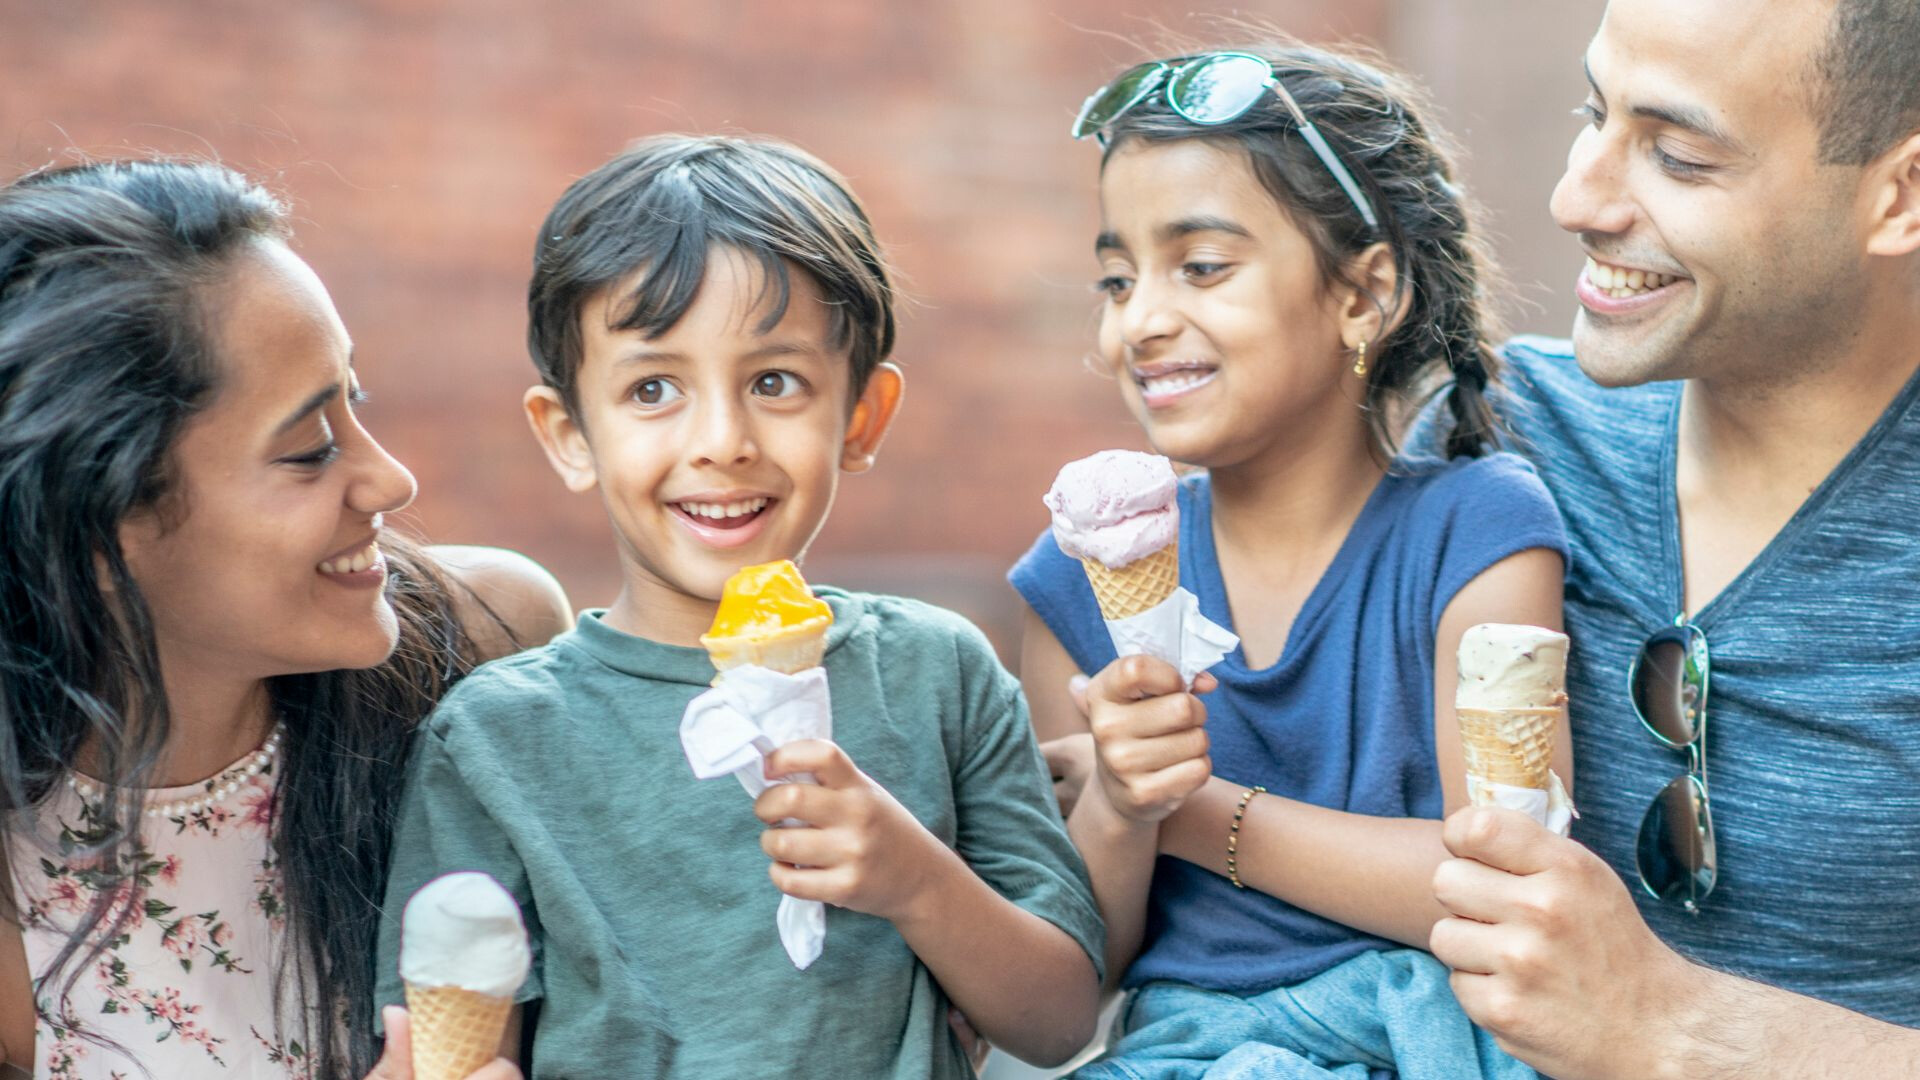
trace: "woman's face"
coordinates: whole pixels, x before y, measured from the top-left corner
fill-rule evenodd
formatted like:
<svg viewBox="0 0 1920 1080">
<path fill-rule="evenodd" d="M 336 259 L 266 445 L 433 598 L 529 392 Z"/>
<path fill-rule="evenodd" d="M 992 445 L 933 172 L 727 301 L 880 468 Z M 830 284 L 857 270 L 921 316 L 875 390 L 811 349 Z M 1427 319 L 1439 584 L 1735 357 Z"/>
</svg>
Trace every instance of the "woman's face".
<svg viewBox="0 0 1920 1080">
<path fill-rule="evenodd" d="M 1312 245 L 1260 183 L 1244 153 L 1196 138 L 1162 142 L 1134 140 L 1115 150 L 1101 176 L 1102 232 L 1097 244 L 1105 301 L 1100 330 L 1101 354 L 1155 449 L 1179 461 L 1216 468 L 1234 467 L 1324 434 L 1326 424 L 1355 425 L 1361 388 L 1343 351 L 1337 297 L 1324 287 Z"/>
<path fill-rule="evenodd" d="M 234 255 L 229 272 L 202 297 L 220 373 L 214 401 L 191 420 L 172 451 L 172 484 L 160 507 L 131 516 L 120 528 L 121 546 L 153 617 L 160 656 L 169 675 L 246 679 L 379 664 L 395 646 L 396 616 L 385 596 L 386 566 L 377 544 L 382 514 L 407 506 L 415 492 L 413 477 L 362 428 L 351 408 L 358 389 L 350 364 L 350 341 L 328 294 L 311 268 L 280 242 L 261 240 Z"/>
</svg>

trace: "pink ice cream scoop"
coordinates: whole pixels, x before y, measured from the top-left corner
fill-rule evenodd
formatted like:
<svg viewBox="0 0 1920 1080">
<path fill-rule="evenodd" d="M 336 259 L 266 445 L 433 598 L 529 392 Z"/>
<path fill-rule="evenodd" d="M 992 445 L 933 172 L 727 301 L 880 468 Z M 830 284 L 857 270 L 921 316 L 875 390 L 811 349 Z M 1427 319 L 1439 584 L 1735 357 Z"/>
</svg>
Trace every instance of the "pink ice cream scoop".
<svg viewBox="0 0 1920 1080">
<path fill-rule="evenodd" d="M 1178 533 L 1177 480 L 1167 457 L 1137 452 L 1110 450 L 1064 465 L 1043 501 L 1051 511 L 1053 535 L 1063 552 L 1071 557 L 1096 560 L 1115 570 L 1175 543 Z"/>
</svg>

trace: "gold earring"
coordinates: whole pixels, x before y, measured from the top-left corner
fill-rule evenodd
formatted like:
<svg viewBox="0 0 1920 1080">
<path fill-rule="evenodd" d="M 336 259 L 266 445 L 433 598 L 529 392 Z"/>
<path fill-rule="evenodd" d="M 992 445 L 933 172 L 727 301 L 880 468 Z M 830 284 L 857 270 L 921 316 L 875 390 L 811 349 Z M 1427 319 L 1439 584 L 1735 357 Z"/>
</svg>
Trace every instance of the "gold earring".
<svg viewBox="0 0 1920 1080">
<path fill-rule="evenodd" d="M 1364 340 L 1357 346 L 1357 358 L 1353 368 L 1353 373 L 1357 376 L 1363 377 L 1367 374 L 1366 357 L 1367 344 Z"/>
</svg>

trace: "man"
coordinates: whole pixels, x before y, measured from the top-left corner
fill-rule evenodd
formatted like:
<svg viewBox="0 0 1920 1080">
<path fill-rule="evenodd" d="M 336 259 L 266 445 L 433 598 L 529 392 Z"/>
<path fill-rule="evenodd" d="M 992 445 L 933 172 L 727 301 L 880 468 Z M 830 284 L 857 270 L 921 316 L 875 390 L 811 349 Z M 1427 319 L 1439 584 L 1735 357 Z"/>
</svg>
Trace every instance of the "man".
<svg viewBox="0 0 1920 1080">
<path fill-rule="evenodd" d="M 1567 595 L 1579 824 L 1568 842 L 1507 811 L 1467 810 L 1450 819 L 1435 895 L 1456 916 L 1437 923 L 1431 940 L 1468 1012 L 1522 1059 L 1556 1078 L 1920 1076 L 1920 919 L 1920 378 L 1920 6 L 1909 0 L 1613 0 L 1586 55 L 1592 95 L 1551 210 L 1588 252 L 1572 344 L 1522 340 L 1509 348 L 1516 429 L 1564 510 L 1573 547 Z M 1661 695 L 1657 678 L 1629 687 L 1629 668 L 1662 629 L 1675 644 L 1648 647 L 1649 665 L 1703 647 L 1707 665 Z M 1635 715 L 1668 727 L 1664 746 Z"/>
</svg>

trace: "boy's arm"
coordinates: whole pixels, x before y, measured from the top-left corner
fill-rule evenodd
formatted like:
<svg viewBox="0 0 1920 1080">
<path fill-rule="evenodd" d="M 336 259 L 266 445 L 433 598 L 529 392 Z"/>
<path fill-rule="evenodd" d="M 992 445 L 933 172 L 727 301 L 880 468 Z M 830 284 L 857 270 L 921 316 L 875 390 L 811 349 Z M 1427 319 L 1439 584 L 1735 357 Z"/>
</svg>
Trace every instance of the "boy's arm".
<svg viewBox="0 0 1920 1080">
<path fill-rule="evenodd" d="M 542 934 L 525 867 L 495 813 L 476 793 L 476 786 L 498 791 L 508 785 L 470 781 L 449 745 L 448 728 L 461 722 L 462 705 L 457 698 L 444 703 L 423 728 L 399 812 L 380 931 L 375 1006 L 404 1005 L 404 988 L 398 972 L 401 915 L 408 900 L 422 885 L 443 874 L 464 869 L 489 873 L 516 899 L 527 928 L 532 955 L 531 971 L 514 999 L 521 1003 L 541 997 Z"/>
</svg>

